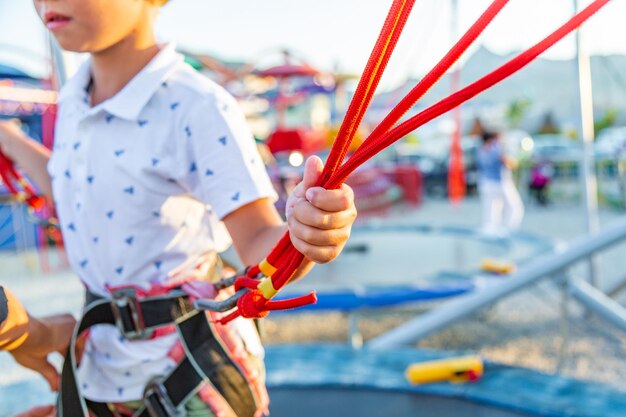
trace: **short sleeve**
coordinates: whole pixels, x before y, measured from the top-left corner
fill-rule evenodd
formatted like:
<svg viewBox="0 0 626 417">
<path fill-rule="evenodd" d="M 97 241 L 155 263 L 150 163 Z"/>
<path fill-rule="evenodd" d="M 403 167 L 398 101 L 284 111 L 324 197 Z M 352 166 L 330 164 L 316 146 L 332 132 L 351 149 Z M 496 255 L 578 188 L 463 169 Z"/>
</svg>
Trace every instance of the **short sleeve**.
<svg viewBox="0 0 626 417">
<path fill-rule="evenodd" d="M 194 196 L 205 203 L 209 204 L 220 219 L 240 207 L 262 198 L 269 198 L 274 201 L 278 198 L 258 151 L 256 143 L 238 103 L 226 91 L 218 91 L 213 95 L 206 97 L 189 110 L 188 115 L 182 128 L 187 144 L 186 162 L 187 173 L 183 181 Z"/>
<path fill-rule="evenodd" d="M 0 291 L 2 295 L 5 313 L 5 316 L 0 324 L 0 350 L 12 350 L 20 346 L 28 336 L 27 332 L 29 317 L 24 308 L 10 292 L 0 287 Z"/>
<path fill-rule="evenodd" d="M 8 315 L 8 301 L 3 287 L 1 285 L 0 288 L 0 326 L 2 326 L 2 323 L 7 319 Z"/>
</svg>

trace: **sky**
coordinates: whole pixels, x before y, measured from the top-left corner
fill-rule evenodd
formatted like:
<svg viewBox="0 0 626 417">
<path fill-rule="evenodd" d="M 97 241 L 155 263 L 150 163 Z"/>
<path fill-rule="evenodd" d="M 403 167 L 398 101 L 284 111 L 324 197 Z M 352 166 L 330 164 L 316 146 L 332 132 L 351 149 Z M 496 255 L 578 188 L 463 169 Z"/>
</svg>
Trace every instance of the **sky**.
<svg viewBox="0 0 626 417">
<path fill-rule="evenodd" d="M 161 11 L 156 28 L 159 39 L 176 42 L 179 47 L 195 52 L 209 53 L 225 59 L 257 62 L 261 65 L 277 58 L 277 51 L 286 47 L 322 70 L 338 69 L 359 74 L 364 67 L 392 0 L 234 0 L 218 2 L 214 0 L 172 0 Z M 413 12 L 388 68 L 381 88 L 391 88 L 409 77 L 422 75 L 445 53 L 452 42 L 451 29 L 451 0 L 417 0 Z M 535 43 L 573 14 L 573 0 L 512 0 L 476 43 L 499 53 L 518 51 Z M 45 33 L 35 14 L 31 2 L 27 0 L 0 0 L 0 63 L 10 60 L 32 72 L 42 72 L 40 58 L 45 55 Z M 594 54 L 626 54 L 626 27 L 623 23 L 626 12 L 626 0 L 613 0 L 586 24 L 583 35 L 585 49 Z M 489 4 L 490 0 L 459 0 L 459 30 L 467 29 Z M 543 56 L 553 59 L 571 58 L 574 53 L 574 36 L 569 36 Z M 589 4 L 591 0 L 580 0 L 582 6 Z"/>
</svg>

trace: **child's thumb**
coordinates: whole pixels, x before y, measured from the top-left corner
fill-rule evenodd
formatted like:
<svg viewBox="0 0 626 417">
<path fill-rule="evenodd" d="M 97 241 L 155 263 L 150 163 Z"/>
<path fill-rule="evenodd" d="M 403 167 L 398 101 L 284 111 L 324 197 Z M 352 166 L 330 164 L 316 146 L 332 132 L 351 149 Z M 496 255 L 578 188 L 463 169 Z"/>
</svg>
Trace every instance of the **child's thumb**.
<svg viewBox="0 0 626 417">
<path fill-rule="evenodd" d="M 315 156 L 312 156 L 307 159 L 304 170 L 304 175 L 301 184 L 304 192 L 309 188 L 315 186 L 319 177 L 322 172 L 323 168 L 323 163 L 319 157 Z"/>
</svg>

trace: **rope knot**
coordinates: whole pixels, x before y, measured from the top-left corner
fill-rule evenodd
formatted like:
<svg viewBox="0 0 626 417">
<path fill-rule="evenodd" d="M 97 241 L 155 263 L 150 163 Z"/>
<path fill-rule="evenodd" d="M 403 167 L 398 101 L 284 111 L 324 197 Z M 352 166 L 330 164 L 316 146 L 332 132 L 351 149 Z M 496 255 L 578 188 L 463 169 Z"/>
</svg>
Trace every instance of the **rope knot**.
<svg viewBox="0 0 626 417">
<path fill-rule="evenodd" d="M 238 300 L 237 305 L 238 310 L 241 316 L 245 318 L 261 318 L 265 317 L 269 314 L 269 310 L 266 308 L 269 300 L 265 298 L 261 292 L 257 290 L 252 290 L 245 294 Z"/>
</svg>

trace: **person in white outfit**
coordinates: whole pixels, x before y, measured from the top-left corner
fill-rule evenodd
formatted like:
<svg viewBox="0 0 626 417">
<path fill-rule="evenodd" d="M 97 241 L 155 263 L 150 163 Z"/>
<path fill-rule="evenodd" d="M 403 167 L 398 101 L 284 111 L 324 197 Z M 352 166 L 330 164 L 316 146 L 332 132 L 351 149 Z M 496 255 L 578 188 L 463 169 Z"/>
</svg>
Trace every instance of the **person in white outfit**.
<svg viewBox="0 0 626 417">
<path fill-rule="evenodd" d="M 523 204 L 512 178 L 512 170 L 515 166 L 515 162 L 504 154 L 500 141 L 499 134 L 492 132 L 485 132 L 482 136 L 482 144 L 478 151 L 479 188 L 483 209 L 483 232 L 490 235 L 505 235 L 519 228 L 523 219 L 524 211 Z"/>
</svg>

